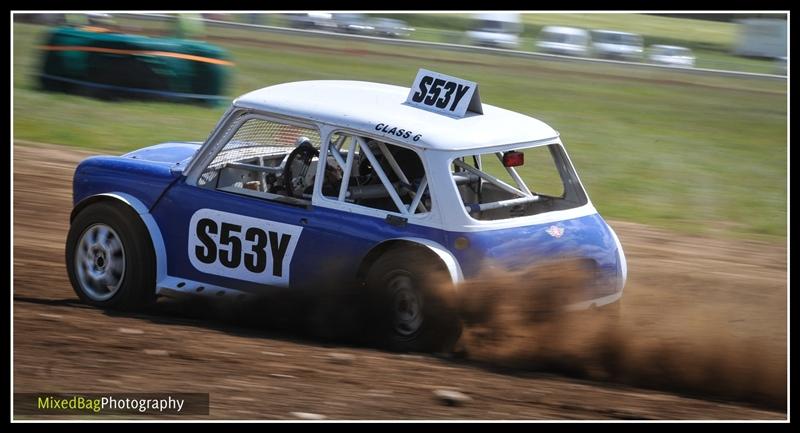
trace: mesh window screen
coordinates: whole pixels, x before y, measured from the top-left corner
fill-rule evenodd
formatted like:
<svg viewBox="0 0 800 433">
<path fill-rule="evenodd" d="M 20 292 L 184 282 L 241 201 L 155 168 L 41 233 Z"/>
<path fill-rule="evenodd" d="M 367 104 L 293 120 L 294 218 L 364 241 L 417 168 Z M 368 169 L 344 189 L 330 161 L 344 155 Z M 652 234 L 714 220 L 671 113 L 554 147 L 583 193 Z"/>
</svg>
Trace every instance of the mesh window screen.
<svg viewBox="0 0 800 433">
<path fill-rule="evenodd" d="M 315 147 L 319 148 L 320 140 L 319 132 L 315 129 L 295 126 L 262 119 L 249 119 L 242 125 L 201 175 L 198 184 L 203 185 L 214 181 L 217 175 L 217 170 L 223 167 L 228 162 L 242 162 L 257 157 L 287 154 L 296 146 L 298 138 L 305 137 L 309 139 Z"/>
</svg>

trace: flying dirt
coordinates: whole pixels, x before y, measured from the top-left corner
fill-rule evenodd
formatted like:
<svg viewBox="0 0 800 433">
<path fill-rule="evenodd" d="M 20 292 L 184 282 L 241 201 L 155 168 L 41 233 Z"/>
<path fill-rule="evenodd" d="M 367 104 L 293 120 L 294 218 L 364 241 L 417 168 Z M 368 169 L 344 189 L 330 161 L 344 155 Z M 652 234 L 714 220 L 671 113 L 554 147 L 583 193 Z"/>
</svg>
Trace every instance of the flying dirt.
<svg viewBox="0 0 800 433">
<path fill-rule="evenodd" d="M 622 302 L 597 311 L 575 312 L 556 310 L 552 306 L 569 305 L 572 288 L 587 286 L 592 278 L 580 264 L 568 261 L 541 265 L 526 271 L 495 273 L 476 280 L 462 289 L 467 295 L 465 313 L 468 323 L 460 346 L 471 359 L 494 365 L 534 371 L 553 371 L 576 377 L 755 403 L 780 408 L 786 405 L 786 353 L 773 347 L 778 343 L 757 335 L 735 335 L 735 323 L 749 320 L 740 318 L 740 308 L 715 302 L 692 306 L 694 296 L 639 286 L 629 288 Z M 641 299 L 651 302 L 661 301 L 660 308 L 641 308 Z"/>
</svg>

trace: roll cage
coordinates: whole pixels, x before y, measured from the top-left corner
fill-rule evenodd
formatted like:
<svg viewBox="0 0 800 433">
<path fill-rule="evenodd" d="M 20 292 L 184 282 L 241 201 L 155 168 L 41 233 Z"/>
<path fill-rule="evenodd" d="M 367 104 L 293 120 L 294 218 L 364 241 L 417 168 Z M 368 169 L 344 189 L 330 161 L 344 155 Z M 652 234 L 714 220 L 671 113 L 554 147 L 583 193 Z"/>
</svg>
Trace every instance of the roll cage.
<svg viewBox="0 0 800 433">
<path fill-rule="evenodd" d="M 432 200 L 427 171 L 417 178 L 411 179 L 402 164 L 398 162 L 389 146 L 411 150 L 424 162 L 419 152 L 406 145 L 382 138 L 374 138 L 369 134 L 361 131 L 272 114 L 268 114 L 234 106 L 230 108 L 186 167 L 187 184 L 197 185 L 201 174 L 206 170 L 242 125 L 249 119 L 264 119 L 301 128 L 311 128 L 318 133 L 320 150 L 324 150 L 326 155 L 318 157 L 319 168 L 313 175 L 314 189 L 319 188 L 326 174 L 326 170 L 332 167 L 348 174 L 352 173 L 357 153 L 367 159 L 379 182 L 365 186 L 353 186 L 353 176 L 341 175 L 341 182 L 321 196 L 326 200 L 342 203 L 354 203 L 359 204 L 359 200 L 384 198 L 391 202 L 391 208 L 383 207 L 383 211 L 395 212 L 405 217 L 430 211 Z M 514 167 L 505 167 L 513 185 L 484 170 L 479 149 L 473 149 L 474 164 L 467 163 L 465 156 L 453 158 L 451 175 L 457 186 L 473 182 L 484 182 L 514 197 L 479 203 L 463 203 L 468 213 L 489 211 L 504 208 L 512 208 L 538 202 L 543 198 L 531 190 Z M 284 156 L 282 163 L 275 165 L 265 165 L 263 158 L 250 161 L 229 161 L 223 166 L 256 172 L 263 184 L 265 176 L 278 176 L 285 171 L 286 156 L 291 152 L 292 148 L 284 146 L 272 148 L 274 157 Z M 246 194 L 297 205 L 311 205 L 312 194 L 305 194 L 301 197 L 286 197 L 265 192 L 239 191 Z M 491 152 L 502 164 L 503 154 L 497 146 Z M 353 137 L 346 151 L 345 146 L 348 137 Z M 328 140 L 328 146 L 322 146 L 322 140 Z M 270 147 L 261 144 L 252 147 Z M 432 168 L 423 163 L 425 170 Z M 411 198 L 404 202 L 402 196 Z M 248 146 L 239 146 L 240 151 Z"/>
<path fill-rule="evenodd" d="M 334 165 L 344 173 L 352 173 L 356 153 L 365 156 L 380 183 L 364 187 L 353 187 L 351 176 L 343 176 L 334 196 L 325 198 L 336 201 L 352 203 L 361 199 L 384 196 L 390 199 L 395 209 L 388 210 L 406 216 L 430 211 L 423 201 L 423 197 L 429 196 L 428 179 L 424 173 L 420 179 L 411 179 L 388 147 L 393 146 L 411 150 L 421 159 L 418 153 L 406 146 L 373 138 L 360 132 L 341 129 L 320 128 L 316 123 L 234 107 L 228 110 L 186 167 L 185 172 L 187 185 L 198 186 L 204 172 L 211 169 L 233 168 L 257 172 L 262 183 L 267 175 L 280 175 L 286 171 L 286 157 L 293 149 L 285 146 L 271 146 L 260 143 L 239 143 L 234 150 L 244 155 L 248 149 L 259 150 L 248 157 L 256 160 L 229 161 L 214 165 L 215 158 L 227 151 L 226 147 L 236 133 L 248 120 L 257 119 L 276 122 L 301 128 L 312 128 L 316 131 L 329 130 L 319 135 L 320 141 L 328 139 L 330 144 L 319 147 L 326 149 L 326 158 L 319 158 L 319 162 L 327 169 Z M 306 195 L 302 198 L 283 197 L 260 191 L 262 197 L 292 204 L 310 204 L 311 195 Z M 264 157 L 284 156 L 279 165 L 265 165 Z M 347 136 L 353 137 L 353 142 L 347 151 L 342 150 Z M 400 196 L 407 194 L 412 198 L 411 203 L 405 204 Z M 324 169 L 313 176 L 315 184 L 320 174 L 325 175 Z M 219 188 L 232 193 L 231 187 Z M 384 167 L 380 160 L 387 162 L 388 167 Z M 389 173 L 398 180 L 392 182 Z M 248 195 L 257 195 L 251 192 L 241 191 Z"/>
</svg>

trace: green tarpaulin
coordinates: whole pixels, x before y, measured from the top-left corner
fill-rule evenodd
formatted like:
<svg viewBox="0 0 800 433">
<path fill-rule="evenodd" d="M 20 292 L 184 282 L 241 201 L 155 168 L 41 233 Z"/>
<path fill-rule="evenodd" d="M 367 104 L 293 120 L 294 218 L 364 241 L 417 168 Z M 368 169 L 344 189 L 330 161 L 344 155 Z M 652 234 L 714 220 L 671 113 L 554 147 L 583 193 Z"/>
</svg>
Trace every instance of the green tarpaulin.
<svg viewBox="0 0 800 433">
<path fill-rule="evenodd" d="M 60 27 L 52 30 L 43 48 L 44 60 L 41 78 L 42 85 L 48 90 L 71 91 L 102 95 L 130 95 L 174 99 L 193 99 L 213 101 L 221 99 L 231 71 L 232 65 L 223 49 L 201 41 L 167 38 L 156 38 L 138 35 L 108 32 L 101 29 Z"/>
</svg>

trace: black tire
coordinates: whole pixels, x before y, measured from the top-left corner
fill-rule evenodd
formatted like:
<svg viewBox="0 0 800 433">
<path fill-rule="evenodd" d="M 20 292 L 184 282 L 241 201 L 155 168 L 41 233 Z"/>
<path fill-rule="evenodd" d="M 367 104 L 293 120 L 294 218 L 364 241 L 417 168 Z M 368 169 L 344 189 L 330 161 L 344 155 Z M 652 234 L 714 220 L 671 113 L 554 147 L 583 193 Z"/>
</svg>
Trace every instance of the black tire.
<svg viewBox="0 0 800 433">
<path fill-rule="evenodd" d="M 125 205 L 111 202 L 99 202 L 90 205 L 80 211 L 71 224 L 66 243 L 66 265 L 69 278 L 74 291 L 83 302 L 97 307 L 124 310 L 137 310 L 155 302 L 155 256 L 149 233 L 141 219 L 134 211 Z M 119 278 L 113 277 L 118 281 L 116 290 L 108 290 L 109 299 L 98 299 L 98 294 L 80 284 L 87 279 L 80 277 L 88 272 L 85 267 L 78 269 L 76 257 L 81 258 L 78 252 L 79 243 L 85 233 L 90 236 L 90 229 L 109 227 L 114 231 L 108 237 L 117 239 L 123 250 L 119 263 L 125 263 Z M 103 275 L 110 272 L 111 258 L 106 262 L 96 259 L 94 261 L 109 264 L 109 270 L 101 269 Z M 120 255 L 108 253 L 109 257 Z"/>
<path fill-rule="evenodd" d="M 388 251 L 378 258 L 371 266 L 366 277 L 366 285 L 369 292 L 369 328 L 375 343 L 390 350 L 404 352 L 450 352 L 461 334 L 461 325 L 455 305 L 455 291 L 447 273 L 438 258 L 421 248 L 403 248 Z M 414 292 L 418 314 L 401 313 L 399 305 L 414 304 L 406 302 L 407 294 Z M 398 281 L 403 282 L 398 289 Z M 420 321 L 409 318 L 418 317 Z"/>
</svg>

